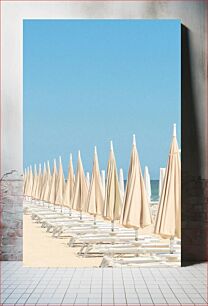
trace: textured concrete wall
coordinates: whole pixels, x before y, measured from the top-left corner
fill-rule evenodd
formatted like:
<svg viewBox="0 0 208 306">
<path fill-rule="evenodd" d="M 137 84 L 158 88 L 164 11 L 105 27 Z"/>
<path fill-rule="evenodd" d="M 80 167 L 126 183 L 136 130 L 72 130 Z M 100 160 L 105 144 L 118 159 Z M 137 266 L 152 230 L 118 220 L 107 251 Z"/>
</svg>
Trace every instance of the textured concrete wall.
<svg viewBox="0 0 208 306">
<path fill-rule="evenodd" d="M 15 171 L 5 175 L 1 181 L 1 191 L 0 207 L 1 211 L 0 228 L 1 239 L 0 252 L 0 260 L 22 260 L 22 246 L 23 226 L 22 217 L 23 213 L 22 204 L 22 185 L 23 181 L 21 176 Z"/>
<path fill-rule="evenodd" d="M 208 260 L 208 193 L 207 162 L 206 158 L 207 150 L 207 114 L 206 76 L 207 56 L 206 43 L 206 39 L 203 39 L 207 29 L 205 21 L 205 15 L 207 8 L 202 1 L 198 8 L 198 26 L 194 26 L 195 32 L 186 26 L 182 26 L 182 90 L 182 116 L 181 114 L 182 122 L 182 266 L 190 262 L 198 262 Z M 192 21 L 195 25 L 196 20 Z M 201 10 L 204 6 L 204 11 Z"/>
<path fill-rule="evenodd" d="M 183 181 L 182 196 L 183 201 L 182 212 L 182 265 L 184 266 L 192 262 L 200 262 L 208 260 L 208 238 L 207 240 L 208 232 L 208 180 L 203 180 L 200 178 L 193 178 L 184 177 Z"/>
</svg>

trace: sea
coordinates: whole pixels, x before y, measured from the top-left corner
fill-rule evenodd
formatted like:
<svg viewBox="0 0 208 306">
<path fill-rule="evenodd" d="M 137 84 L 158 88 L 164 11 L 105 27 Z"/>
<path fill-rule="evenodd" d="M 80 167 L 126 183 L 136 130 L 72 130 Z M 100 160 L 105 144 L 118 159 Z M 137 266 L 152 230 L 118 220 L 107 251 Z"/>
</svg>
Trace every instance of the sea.
<svg viewBox="0 0 208 306">
<path fill-rule="evenodd" d="M 151 187 L 151 201 L 156 202 L 154 201 L 159 201 L 159 180 L 152 180 L 150 181 Z M 124 185 L 126 188 L 126 180 L 124 180 Z"/>
<path fill-rule="evenodd" d="M 159 201 L 159 180 L 152 180 L 150 181 L 151 185 L 151 201 Z"/>
</svg>

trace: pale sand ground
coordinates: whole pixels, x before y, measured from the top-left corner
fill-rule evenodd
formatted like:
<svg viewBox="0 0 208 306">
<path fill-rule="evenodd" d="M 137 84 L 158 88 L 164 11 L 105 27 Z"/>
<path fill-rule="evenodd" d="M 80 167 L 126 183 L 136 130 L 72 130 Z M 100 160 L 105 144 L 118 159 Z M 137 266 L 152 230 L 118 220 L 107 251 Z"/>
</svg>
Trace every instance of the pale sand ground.
<svg viewBox="0 0 208 306">
<path fill-rule="evenodd" d="M 102 260 L 102 257 L 85 258 L 79 257 L 76 254 L 80 247 L 68 247 L 67 242 L 69 238 L 65 239 L 57 239 L 52 237 L 51 233 L 47 233 L 45 229 L 40 227 L 42 226 L 36 223 L 31 219 L 31 215 L 24 215 L 23 222 L 23 265 L 31 267 L 99 267 Z M 149 234 L 153 232 L 153 224 L 141 230 L 139 230 L 139 234 Z"/>
<path fill-rule="evenodd" d="M 77 256 L 76 253 L 81 248 L 71 248 L 67 246 L 67 239 L 59 239 L 53 238 L 51 234 L 45 232 L 47 231 L 38 224 L 33 222 L 30 215 L 24 215 L 23 222 L 23 265 L 31 267 L 92 267 L 99 266 L 103 258 L 82 258 Z"/>
</svg>

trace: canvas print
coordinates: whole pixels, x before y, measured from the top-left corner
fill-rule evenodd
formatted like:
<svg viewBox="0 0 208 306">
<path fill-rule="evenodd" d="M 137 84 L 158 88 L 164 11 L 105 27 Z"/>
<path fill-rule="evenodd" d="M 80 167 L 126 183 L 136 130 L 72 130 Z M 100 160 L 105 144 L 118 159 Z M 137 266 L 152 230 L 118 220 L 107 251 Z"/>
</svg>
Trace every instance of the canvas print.
<svg viewBox="0 0 208 306">
<path fill-rule="evenodd" d="M 181 258 L 181 127 L 180 119 L 181 106 L 181 25 L 179 20 L 24 20 L 23 24 L 24 128 L 24 219 L 23 262 L 26 267 L 102 267 L 179 266 Z"/>
</svg>

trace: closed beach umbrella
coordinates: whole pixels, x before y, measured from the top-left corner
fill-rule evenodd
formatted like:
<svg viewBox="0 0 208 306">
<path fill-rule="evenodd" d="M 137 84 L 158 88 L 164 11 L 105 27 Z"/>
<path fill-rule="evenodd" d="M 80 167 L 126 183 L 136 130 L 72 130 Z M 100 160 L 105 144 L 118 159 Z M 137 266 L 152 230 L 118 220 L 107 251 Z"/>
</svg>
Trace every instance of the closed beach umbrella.
<svg viewBox="0 0 208 306">
<path fill-rule="evenodd" d="M 88 171 L 86 174 L 86 180 L 88 189 L 89 189 L 90 183 L 90 174 Z"/>
<path fill-rule="evenodd" d="M 43 200 L 45 202 L 49 202 L 50 192 L 51 181 L 52 179 L 50 169 L 50 165 L 48 160 L 47 163 L 47 169 L 46 184 L 44 189 Z"/>
<path fill-rule="evenodd" d="M 36 200 L 40 200 L 40 193 L 42 185 L 42 171 L 41 164 L 39 164 L 39 169 L 37 177 L 37 181 L 35 195 Z"/>
<path fill-rule="evenodd" d="M 110 220 L 112 224 L 112 231 L 114 231 L 114 221 L 120 219 L 120 217 L 122 202 L 120 191 L 118 178 L 117 171 L 116 162 L 114 154 L 113 145 L 111 140 L 110 154 L 108 162 L 107 173 L 106 186 L 105 197 L 104 206 L 104 210 L 103 215 L 104 219 Z"/>
<path fill-rule="evenodd" d="M 59 157 L 59 169 L 57 178 L 56 189 L 56 194 L 55 203 L 56 205 L 60 205 L 61 207 L 61 212 L 62 210 L 63 198 L 65 186 L 65 182 L 63 170 L 62 164 L 61 157 Z"/>
<path fill-rule="evenodd" d="M 28 169 L 25 168 L 25 170 L 23 176 L 23 195 L 25 195 L 25 191 L 27 183 L 28 175 Z"/>
<path fill-rule="evenodd" d="M 25 187 L 25 193 L 28 197 L 32 197 L 33 183 L 34 178 L 33 177 L 32 167 L 30 166 L 28 170 L 29 170 L 28 174 L 27 183 Z"/>
<path fill-rule="evenodd" d="M 36 191 L 38 179 L 37 168 L 35 163 L 34 168 L 34 175 L 33 179 L 32 192 L 31 194 L 32 198 L 35 198 L 36 194 Z"/>
<path fill-rule="evenodd" d="M 27 187 L 29 179 L 29 167 L 25 169 L 24 178 L 23 188 L 23 192 L 24 196 L 27 196 Z"/>
<path fill-rule="evenodd" d="M 56 193 L 56 188 L 57 176 L 57 172 L 56 161 L 54 158 L 54 162 L 52 175 L 50 188 L 49 193 L 49 197 L 48 201 L 52 204 L 56 204 L 55 203 Z M 54 205 L 54 209 L 55 209 L 55 205 Z"/>
<path fill-rule="evenodd" d="M 87 212 L 93 215 L 94 215 L 94 224 L 96 224 L 96 215 L 102 215 L 103 213 L 104 202 L 103 189 L 102 182 L 100 174 L 99 165 L 96 146 L 94 152 L 94 157 L 91 182 L 89 189 L 87 200 Z"/>
<path fill-rule="evenodd" d="M 32 169 L 32 166 L 30 166 L 29 182 L 29 187 L 28 185 L 29 191 L 29 195 L 31 198 L 32 199 L 33 186 L 34 182 L 34 177 Z M 37 176 L 37 172 L 36 170 L 36 174 Z"/>
<path fill-rule="evenodd" d="M 63 205 L 69 208 L 70 212 L 70 216 L 71 214 L 72 203 L 74 191 L 74 172 L 73 167 L 72 154 L 70 154 L 70 158 L 68 170 L 68 174 L 67 181 L 65 185 L 65 187 L 63 199 Z"/>
<path fill-rule="evenodd" d="M 164 179 L 165 175 L 165 173 L 166 169 L 164 168 L 160 168 L 160 172 L 159 183 L 159 198 L 161 195 L 161 193 Z"/>
<path fill-rule="evenodd" d="M 121 216 L 121 224 L 125 227 L 130 228 L 134 228 L 136 236 L 135 239 L 136 241 L 138 238 L 138 229 L 151 225 L 152 221 L 147 195 L 141 170 L 136 144 L 135 135 L 133 135 L 133 144 L 131 156 L 127 182 L 124 203 Z"/>
<path fill-rule="evenodd" d="M 47 171 L 45 161 L 44 163 L 43 169 L 42 180 L 42 187 L 40 195 L 40 200 L 43 201 L 43 197 L 46 185 L 47 177 Z"/>
<path fill-rule="evenodd" d="M 147 166 L 145 166 L 144 175 L 144 182 L 147 194 L 147 196 L 150 203 L 151 200 L 151 185 L 149 171 Z"/>
<path fill-rule="evenodd" d="M 101 173 L 102 184 L 103 190 L 103 195 L 105 199 L 105 170 L 102 170 Z"/>
<path fill-rule="evenodd" d="M 174 124 L 173 132 L 173 136 L 172 143 L 170 149 L 163 186 L 159 203 L 158 211 L 155 224 L 154 233 L 159 235 L 164 238 L 171 238 L 171 253 L 172 251 L 172 242 L 174 237 L 181 238 L 181 168 L 180 155 L 176 135 L 176 125 Z"/>
<path fill-rule="evenodd" d="M 82 220 L 82 212 L 86 212 L 86 203 L 88 192 L 87 182 L 86 179 L 82 163 L 80 151 L 78 151 L 78 158 L 76 175 L 75 179 L 75 183 L 73 200 L 73 204 L 72 206 L 74 210 L 76 210 L 80 212 L 80 220 Z"/>
</svg>

